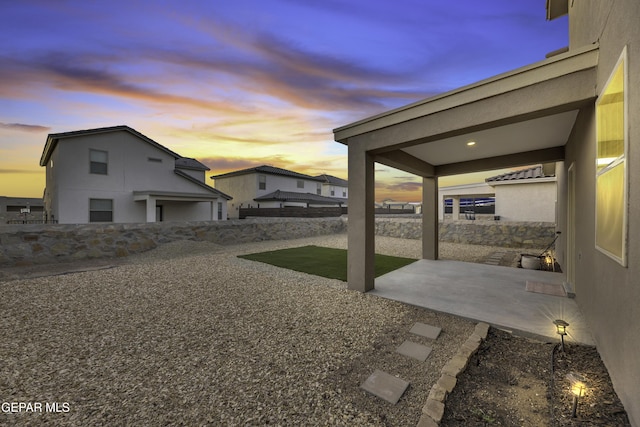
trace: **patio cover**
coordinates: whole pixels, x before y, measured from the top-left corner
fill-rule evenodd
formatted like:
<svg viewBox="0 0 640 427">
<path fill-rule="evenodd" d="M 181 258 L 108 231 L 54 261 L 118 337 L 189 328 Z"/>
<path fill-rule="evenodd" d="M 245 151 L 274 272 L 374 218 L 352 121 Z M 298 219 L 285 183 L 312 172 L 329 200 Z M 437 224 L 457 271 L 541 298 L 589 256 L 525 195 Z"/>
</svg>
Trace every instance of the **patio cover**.
<svg viewBox="0 0 640 427">
<path fill-rule="evenodd" d="M 349 259 L 348 288 L 366 292 L 374 287 L 374 162 L 381 163 L 423 177 L 423 259 L 438 259 L 437 178 L 442 176 L 564 160 L 565 145 L 581 110 L 592 109 L 596 95 L 596 69 L 598 62 L 599 45 L 595 44 L 557 55 L 540 62 L 434 97 L 344 126 L 334 130 L 334 140 L 348 145 L 349 191 Z M 472 147 L 466 144 L 472 141 L 477 142 Z"/>
</svg>

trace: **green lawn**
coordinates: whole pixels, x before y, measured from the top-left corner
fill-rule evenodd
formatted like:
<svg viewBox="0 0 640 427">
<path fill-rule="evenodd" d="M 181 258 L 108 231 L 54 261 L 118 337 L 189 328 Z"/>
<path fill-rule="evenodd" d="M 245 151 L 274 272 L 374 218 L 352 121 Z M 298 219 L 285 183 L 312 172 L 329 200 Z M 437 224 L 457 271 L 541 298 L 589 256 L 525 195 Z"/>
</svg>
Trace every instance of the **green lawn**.
<svg viewBox="0 0 640 427">
<path fill-rule="evenodd" d="M 333 279 L 347 281 L 347 251 L 342 249 L 329 248 L 310 245 L 301 247 L 238 256 L 242 258 L 262 262 L 280 267 Z M 375 277 L 379 276 L 414 262 L 416 259 L 405 258 L 375 254 Z"/>
</svg>

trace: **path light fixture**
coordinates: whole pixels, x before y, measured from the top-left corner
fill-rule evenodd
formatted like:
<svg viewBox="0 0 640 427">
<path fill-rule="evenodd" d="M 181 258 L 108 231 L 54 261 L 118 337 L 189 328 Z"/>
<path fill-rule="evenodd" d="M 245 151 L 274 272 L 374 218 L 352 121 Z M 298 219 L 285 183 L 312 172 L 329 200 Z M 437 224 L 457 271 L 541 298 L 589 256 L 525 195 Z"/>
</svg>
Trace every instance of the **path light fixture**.
<svg viewBox="0 0 640 427">
<path fill-rule="evenodd" d="M 553 322 L 556 327 L 556 331 L 561 337 L 561 348 L 564 353 L 564 336 L 567 335 L 566 328 L 570 324 L 565 321 L 561 319 L 557 319 L 553 321 Z"/>
<path fill-rule="evenodd" d="M 585 377 L 577 373 L 571 372 L 566 377 L 569 381 L 571 385 L 570 389 L 573 396 L 572 413 L 572 418 L 576 418 L 577 414 L 577 407 L 579 398 L 584 396 L 586 392 L 586 381 Z"/>
</svg>

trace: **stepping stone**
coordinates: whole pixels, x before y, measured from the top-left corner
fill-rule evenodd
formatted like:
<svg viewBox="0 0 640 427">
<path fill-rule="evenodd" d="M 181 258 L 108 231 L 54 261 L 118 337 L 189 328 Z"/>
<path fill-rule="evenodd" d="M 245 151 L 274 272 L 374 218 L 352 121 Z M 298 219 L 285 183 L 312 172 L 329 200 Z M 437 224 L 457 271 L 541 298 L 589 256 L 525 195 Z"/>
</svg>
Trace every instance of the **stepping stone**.
<svg viewBox="0 0 640 427">
<path fill-rule="evenodd" d="M 395 350 L 399 353 L 404 355 L 418 360 L 424 362 L 432 351 L 431 347 L 409 341 L 405 341 Z"/>
<path fill-rule="evenodd" d="M 396 377 L 379 370 L 375 370 L 374 373 L 363 382 L 360 387 L 366 391 L 390 403 L 395 405 L 409 386 L 409 382 Z"/>
<path fill-rule="evenodd" d="M 431 339 L 437 339 L 441 331 L 441 328 L 417 322 L 411 329 L 410 332 L 411 333 L 418 335 Z"/>
</svg>

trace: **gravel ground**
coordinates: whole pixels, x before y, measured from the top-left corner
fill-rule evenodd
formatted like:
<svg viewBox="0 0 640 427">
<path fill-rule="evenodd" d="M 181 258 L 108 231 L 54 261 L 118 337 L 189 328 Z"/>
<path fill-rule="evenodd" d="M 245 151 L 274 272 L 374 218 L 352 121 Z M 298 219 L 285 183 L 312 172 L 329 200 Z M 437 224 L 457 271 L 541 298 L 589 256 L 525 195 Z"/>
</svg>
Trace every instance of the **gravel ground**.
<svg viewBox="0 0 640 427">
<path fill-rule="evenodd" d="M 237 258 L 241 254 L 310 244 L 346 248 L 346 234 L 295 240 L 224 246 L 203 242 L 175 242 L 124 260 L 99 261 L 10 271 L 0 278 L 0 328 L 3 334 L 0 343 L 0 424 L 11 425 L 258 425 L 416 425 L 430 389 L 444 365 L 473 331 L 474 324 L 459 318 L 347 290 L 344 283 Z M 407 380 L 412 384 L 397 406 L 392 405 L 359 389 L 360 384 L 377 368 Z M 377 253 L 420 258 L 420 241 L 376 237 Z M 441 244 L 441 258 L 476 261 L 496 250 L 490 247 Z M 426 362 L 417 362 L 394 352 L 405 339 L 432 345 L 433 351 Z M 436 342 L 422 341 L 408 332 L 416 321 L 441 327 L 443 332 Z M 11 403 L 31 403 L 17 414 Z M 102 269 L 62 274 L 77 269 L 96 268 Z"/>
</svg>

